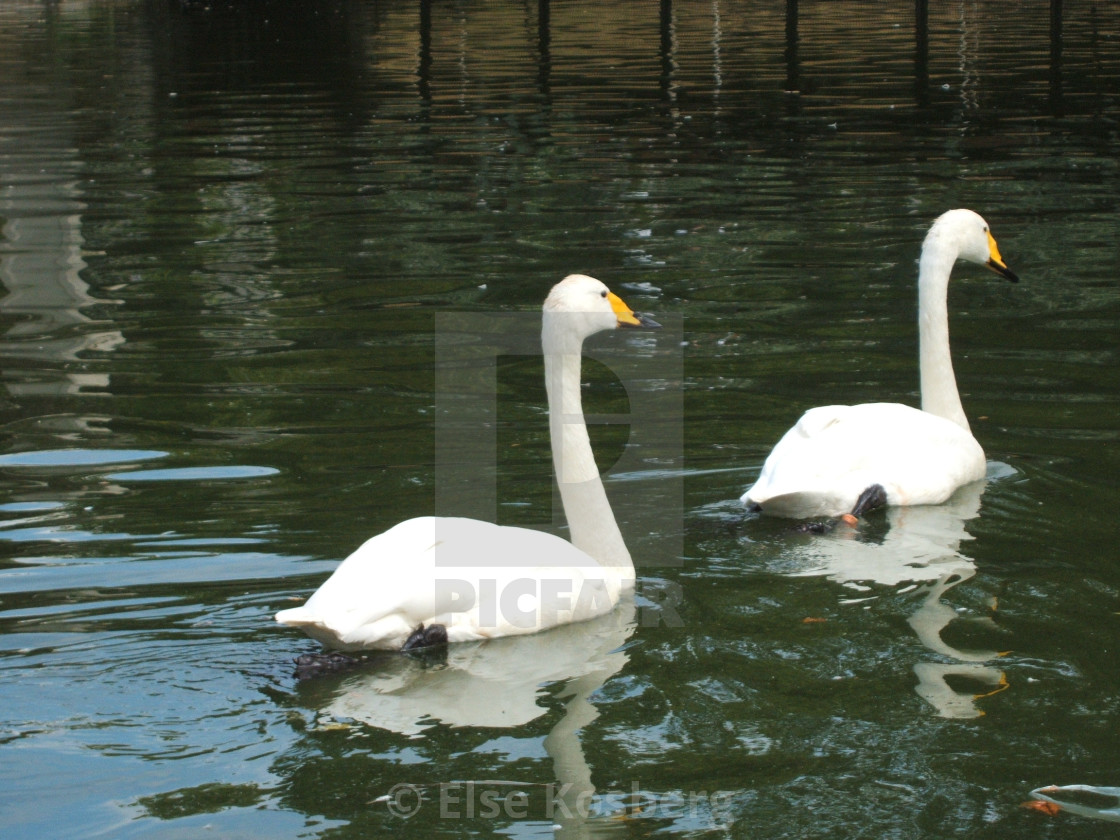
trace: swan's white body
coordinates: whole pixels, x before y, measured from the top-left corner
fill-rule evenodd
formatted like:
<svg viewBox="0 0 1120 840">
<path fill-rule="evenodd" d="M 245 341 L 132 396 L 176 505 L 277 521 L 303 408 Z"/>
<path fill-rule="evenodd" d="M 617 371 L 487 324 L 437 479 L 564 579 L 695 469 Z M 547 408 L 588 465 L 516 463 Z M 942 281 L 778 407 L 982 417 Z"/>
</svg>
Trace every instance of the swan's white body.
<svg viewBox="0 0 1120 840">
<path fill-rule="evenodd" d="M 919 271 L 919 325 L 922 410 L 896 403 L 824 406 L 808 410 L 771 451 L 756 483 L 743 494 L 742 503 L 759 506 L 764 513 L 795 518 L 842 515 L 853 510 L 861 494 L 871 486 L 881 485 L 888 505 L 938 504 L 947 500 L 958 487 L 985 477 L 985 453 L 972 435 L 960 400 L 950 354 L 946 288 L 956 259 L 984 264 L 1010 280 L 1018 279 L 1004 264 L 985 221 L 971 210 L 950 210 L 936 220 L 924 241 Z"/>
<path fill-rule="evenodd" d="M 298 628 L 331 649 L 399 649 L 419 625 L 444 625 L 449 643 L 529 633 L 602 615 L 615 607 L 622 593 L 634 585 L 634 568 L 608 502 L 595 462 L 582 412 L 580 393 L 580 357 L 583 339 L 597 332 L 619 326 L 657 326 L 635 314 L 597 279 L 574 274 L 555 286 L 545 302 L 542 335 L 554 465 L 572 542 L 544 532 L 458 517 L 421 517 L 405 521 L 361 545 L 302 606 L 278 612 L 277 622 Z"/>
<path fill-rule="evenodd" d="M 757 482 L 746 492 L 743 502 L 759 504 L 767 514 L 796 518 L 839 515 L 852 510 L 862 492 L 876 483 L 884 488 L 889 505 L 938 504 L 947 500 L 958 487 L 985 477 L 985 453 L 968 430 L 935 415 L 898 403 L 872 403 L 852 406 L 840 405 L 811 408 L 779 442 L 765 463 Z"/>
</svg>

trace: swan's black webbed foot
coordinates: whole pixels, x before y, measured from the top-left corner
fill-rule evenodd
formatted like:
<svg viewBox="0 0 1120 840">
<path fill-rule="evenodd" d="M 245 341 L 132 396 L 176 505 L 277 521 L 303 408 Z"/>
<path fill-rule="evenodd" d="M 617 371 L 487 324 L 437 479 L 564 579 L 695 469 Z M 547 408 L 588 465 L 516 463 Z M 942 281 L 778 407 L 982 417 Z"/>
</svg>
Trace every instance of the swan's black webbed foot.
<svg viewBox="0 0 1120 840">
<path fill-rule="evenodd" d="M 821 535 L 830 533 L 835 529 L 839 521 L 836 519 L 829 519 L 821 521 L 807 522 L 800 523 L 791 529 L 792 533 Z"/>
<path fill-rule="evenodd" d="M 360 660 L 338 652 L 310 654 L 304 654 L 294 660 L 296 665 L 295 677 L 300 680 L 313 678 L 349 670 L 357 666 Z"/>
<path fill-rule="evenodd" d="M 860 517 L 870 511 L 883 506 L 887 505 L 887 495 L 885 490 L 881 484 L 873 484 L 866 488 L 861 494 L 851 512 L 851 516 Z"/>
<path fill-rule="evenodd" d="M 751 513 L 761 513 L 763 509 L 761 504 L 754 502 L 749 502 L 746 506 L 747 511 Z"/>
<path fill-rule="evenodd" d="M 441 624 L 432 624 L 425 627 L 421 622 L 402 645 L 401 651 L 406 652 L 433 647 L 443 646 L 448 643 L 447 628 Z"/>
<path fill-rule="evenodd" d="M 853 528 L 858 526 L 860 517 L 868 512 L 887 505 L 887 495 L 885 489 L 880 484 L 872 484 L 861 493 L 851 511 L 835 519 L 829 519 L 822 521 L 801 523 L 792 530 L 797 533 L 814 534 L 819 535 L 831 533 L 842 521 Z"/>
</svg>

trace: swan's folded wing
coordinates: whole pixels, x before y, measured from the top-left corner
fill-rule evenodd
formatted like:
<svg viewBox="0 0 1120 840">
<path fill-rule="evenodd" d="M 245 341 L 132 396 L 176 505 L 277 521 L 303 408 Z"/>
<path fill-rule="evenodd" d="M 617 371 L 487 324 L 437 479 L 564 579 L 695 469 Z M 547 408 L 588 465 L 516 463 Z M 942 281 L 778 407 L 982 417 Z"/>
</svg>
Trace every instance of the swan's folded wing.
<svg viewBox="0 0 1120 840">
<path fill-rule="evenodd" d="M 433 588 L 410 585 L 429 578 L 434 562 L 433 551 L 437 537 L 436 519 L 432 517 L 420 517 L 402 522 L 390 529 L 369 539 L 341 563 L 335 571 L 312 595 L 302 607 L 277 613 L 277 622 L 301 627 L 316 626 L 341 639 L 348 638 L 360 626 L 373 624 L 389 616 L 430 616 L 434 601 Z"/>
<path fill-rule="evenodd" d="M 812 408 L 806 411 L 785 437 L 794 437 L 800 439 L 812 439 L 817 438 L 826 433 L 829 428 L 843 422 L 844 418 L 850 414 L 853 407 L 848 405 L 831 405 Z"/>
<path fill-rule="evenodd" d="M 797 518 L 821 515 L 835 515 L 850 511 L 860 493 L 874 483 L 886 489 L 889 504 L 929 504 L 942 502 L 960 485 L 983 477 L 984 453 L 969 432 L 953 422 L 903 404 L 877 403 L 852 406 L 826 406 L 807 411 L 795 426 L 786 433 L 768 457 L 756 483 L 743 495 L 743 501 L 761 504 L 766 512 Z"/>
<path fill-rule="evenodd" d="M 462 518 L 426 517 L 406 521 L 369 540 L 345 560 L 303 606 L 277 613 L 276 621 L 298 627 L 325 644 L 342 647 L 376 647 L 383 638 L 387 647 L 397 646 L 394 640 L 422 623 L 445 623 L 452 641 L 529 631 L 517 623 L 530 610 L 524 597 L 545 604 L 532 629 L 603 614 L 618 600 L 618 570 L 605 569 L 565 540 L 549 533 Z M 612 581 L 605 586 L 595 581 Z"/>
<path fill-rule="evenodd" d="M 786 432 L 768 456 L 757 480 L 743 495 L 741 500 L 765 505 L 774 515 L 800 517 L 826 514 L 834 504 L 832 497 L 838 493 L 846 498 L 848 489 L 835 487 L 835 479 L 840 473 L 836 465 L 836 450 L 850 424 L 845 422 L 851 411 L 851 406 L 833 405 L 814 408 L 805 412 L 795 425 Z M 844 457 L 851 459 L 853 452 L 845 446 Z M 826 498 L 817 498 L 823 493 Z"/>
</svg>

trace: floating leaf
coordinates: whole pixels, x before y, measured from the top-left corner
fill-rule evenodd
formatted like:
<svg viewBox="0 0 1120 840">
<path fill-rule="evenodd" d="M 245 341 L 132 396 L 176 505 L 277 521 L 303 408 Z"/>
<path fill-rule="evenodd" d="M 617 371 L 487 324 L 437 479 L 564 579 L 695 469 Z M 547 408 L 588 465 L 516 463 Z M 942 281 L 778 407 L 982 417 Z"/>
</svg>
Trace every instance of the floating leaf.
<svg viewBox="0 0 1120 840">
<path fill-rule="evenodd" d="M 1056 816 L 1061 810 L 1061 806 L 1056 803 L 1052 802 L 1037 800 L 1031 800 L 1022 803 L 1021 807 L 1029 810 L 1033 810 L 1051 816 Z"/>
</svg>

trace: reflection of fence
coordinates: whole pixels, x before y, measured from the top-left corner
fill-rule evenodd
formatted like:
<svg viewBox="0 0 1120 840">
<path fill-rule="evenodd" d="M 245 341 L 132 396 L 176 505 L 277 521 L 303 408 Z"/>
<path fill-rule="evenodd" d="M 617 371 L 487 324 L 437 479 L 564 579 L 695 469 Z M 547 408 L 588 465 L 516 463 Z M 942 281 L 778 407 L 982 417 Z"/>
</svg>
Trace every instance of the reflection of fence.
<svg viewBox="0 0 1120 840">
<path fill-rule="evenodd" d="M 913 72 L 915 101 L 919 106 L 929 105 L 931 33 L 929 0 L 914 0 L 913 12 L 914 68 Z M 679 41 L 677 6 L 672 0 L 660 0 L 658 7 L 659 52 L 662 88 L 667 94 L 672 88 L 671 79 L 678 64 L 677 53 Z M 804 34 L 803 18 L 807 16 L 799 0 L 786 0 L 784 12 L 784 37 L 787 91 L 795 92 L 800 89 L 800 47 Z M 432 0 L 421 0 L 417 22 L 419 31 L 419 89 L 424 100 L 430 100 L 432 88 L 431 72 L 433 64 L 433 26 L 440 23 L 440 14 L 433 15 Z M 554 23 L 550 0 L 537 0 L 536 45 L 538 68 L 538 88 L 546 94 L 550 88 Z M 1054 107 L 1060 110 L 1063 37 L 1065 15 L 1064 0 L 1049 0 L 1049 18 L 1050 66 Z M 721 4 L 714 3 L 711 29 L 713 72 L 718 77 L 721 51 L 720 42 L 723 28 L 730 28 L 740 22 L 732 9 L 721 11 Z M 860 3 L 814 4 L 808 16 L 815 20 L 847 21 L 861 14 Z M 967 58 L 968 46 L 975 24 L 962 8 L 958 22 L 960 33 L 959 49 L 962 62 Z M 883 26 L 895 25 L 888 20 L 881 5 L 868 6 L 865 13 L 881 20 Z M 844 34 L 828 36 L 827 42 L 845 46 Z M 766 10 L 751 8 L 751 17 L 766 15 Z M 610 15 L 610 10 L 598 6 L 596 15 Z"/>
</svg>

